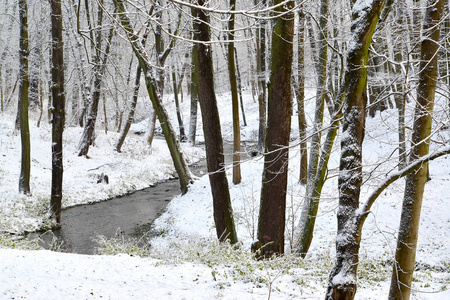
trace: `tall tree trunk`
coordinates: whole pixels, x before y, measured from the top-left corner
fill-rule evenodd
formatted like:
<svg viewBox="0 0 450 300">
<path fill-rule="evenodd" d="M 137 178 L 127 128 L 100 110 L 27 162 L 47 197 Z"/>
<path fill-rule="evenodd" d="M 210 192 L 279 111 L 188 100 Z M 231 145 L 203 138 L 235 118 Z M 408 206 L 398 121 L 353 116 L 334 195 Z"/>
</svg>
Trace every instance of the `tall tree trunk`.
<svg viewBox="0 0 450 300">
<path fill-rule="evenodd" d="M 326 14 L 321 16 L 321 28 L 320 32 L 321 40 L 319 40 L 319 60 L 316 65 L 318 76 L 318 88 L 316 94 L 315 118 L 313 127 L 314 133 L 312 138 L 311 145 L 309 165 L 307 171 L 305 199 L 300 218 L 296 231 L 294 245 L 296 252 L 305 257 L 313 238 L 313 234 L 322 188 L 325 182 L 325 178 L 328 162 L 337 132 L 339 121 L 342 99 L 340 98 L 341 102 L 337 101 L 334 110 L 336 111 L 332 115 L 331 126 L 329 127 L 325 143 L 321 146 L 321 135 L 320 128 L 322 127 L 324 111 L 324 104 L 326 95 L 327 57 L 327 48 L 325 39 L 327 38 L 326 31 L 327 22 L 326 20 L 328 12 L 328 0 L 323 0 L 321 4 L 321 14 Z"/>
<path fill-rule="evenodd" d="M 29 48 L 28 25 L 27 17 L 28 11 L 27 0 L 19 0 L 20 41 L 19 50 L 19 84 L 18 117 L 20 126 L 22 152 L 21 150 L 21 169 L 19 181 L 19 192 L 28 195 L 31 193 L 30 188 L 30 170 L 31 166 L 30 151 L 31 146 L 30 143 L 30 135 L 28 115 L 29 100 L 28 97 L 29 82 L 28 65 Z"/>
<path fill-rule="evenodd" d="M 305 200 L 302 208 L 302 212 L 297 230 L 297 237 L 294 243 L 297 252 L 303 257 L 306 255 L 313 237 L 313 233 L 315 221 L 318 209 L 321 191 L 324 183 L 324 177 L 327 166 L 329 155 L 328 153 L 325 163 L 322 168 L 318 170 L 321 145 L 321 130 L 323 122 L 324 112 L 324 107 L 327 90 L 326 91 L 327 77 L 327 67 L 328 57 L 327 53 L 328 49 L 327 43 L 328 5 L 328 0 L 322 0 L 320 10 L 319 34 L 318 49 L 318 60 L 315 65 L 318 79 L 316 95 L 315 112 L 313 127 L 313 135 L 311 141 L 309 164 L 307 168 L 307 183 L 305 195 Z M 332 141 L 324 144 L 324 148 L 330 146 L 330 151 L 334 141 L 335 134 Z M 313 52 L 315 47 L 315 43 L 312 40 L 311 45 Z M 311 29 L 310 38 L 314 35 Z M 333 127 L 331 127 L 329 132 L 333 132 Z M 319 162 L 323 163 L 323 159 Z"/>
<path fill-rule="evenodd" d="M 389 73 L 393 76 L 399 78 L 393 85 L 394 93 L 393 97 L 398 114 L 398 130 L 398 141 L 399 157 L 398 170 L 402 169 L 407 165 L 406 148 L 406 138 L 405 115 L 405 110 L 408 91 L 408 73 L 403 71 L 400 65 L 405 60 L 408 55 L 405 46 L 408 42 L 406 37 L 400 34 L 399 39 L 399 43 L 393 46 L 393 60 L 398 64 L 393 64 L 389 59 L 388 66 Z M 394 18 L 399 27 L 397 30 L 403 30 L 405 9 L 401 6 Z M 392 6 L 392 3 L 387 2 L 385 7 Z M 390 32 L 386 34 L 391 34 Z"/>
<path fill-rule="evenodd" d="M 181 190 L 184 195 L 187 191 L 189 185 L 192 181 L 192 175 L 185 160 L 174 130 L 171 124 L 167 113 L 157 92 L 157 82 L 152 76 L 151 70 L 152 66 L 148 60 L 144 50 L 139 41 L 139 37 L 134 32 L 130 20 L 126 14 L 124 3 L 124 0 L 114 0 L 114 4 L 117 9 L 121 23 L 126 33 L 135 54 L 138 60 L 144 74 L 147 91 L 152 102 L 155 113 L 159 118 L 162 130 L 164 135 L 176 170 L 179 177 Z"/>
<path fill-rule="evenodd" d="M 85 126 L 78 148 L 78 156 L 85 156 L 87 157 L 90 145 L 93 143 L 95 127 L 98 111 L 98 107 L 101 95 L 101 86 L 106 68 L 107 60 L 111 49 L 112 41 L 114 34 L 114 26 L 111 26 L 107 40 L 107 44 L 103 53 L 101 49 L 102 36 L 101 31 L 103 15 L 103 8 L 99 7 L 98 20 L 97 26 L 99 27 L 96 37 L 95 47 L 96 51 L 94 71 L 94 89 L 88 111 L 88 115 Z"/>
<path fill-rule="evenodd" d="M 284 253 L 284 242 L 287 178 L 288 173 L 289 141 L 291 122 L 291 83 L 293 52 L 294 18 L 294 1 L 288 1 L 285 5 L 276 9 L 276 14 L 283 14 L 273 20 L 272 45 L 272 55 L 270 82 L 268 89 L 268 125 L 265 146 L 266 150 L 262 178 L 262 184 L 258 225 L 257 241 L 252 247 L 259 257 L 265 258 L 274 255 L 280 255 Z M 283 0 L 277 0 L 274 4 L 279 4 Z"/>
<path fill-rule="evenodd" d="M 230 83 L 232 103 L 233 132 L 233 183 L 238 185 L 241 181 L 240 156 L 240 148 L 241 144 L 240 133 L 239 108 L 239 103 L 237 87 L 235 60 L 234 36 L 235 18 L 235 14 L 231 13 L 229 18 L 228 27 L 228 39 L 229 41 L 227 46 L 228 50 L 228 67 Z M 230 10 L 235 12 L 236 6 L 236 0 L 230 0 Z"/>
<path fill-rule="evenodd" d="M 345 79 L 345 99 L 343 111 L 343 130 L 341 142 L 341 152 L 339 182 L 339 206 L 337 215 L 338 227 L 336 243 L 336 258 L 329 277 L 326 299 L 353 299 L 356 292 L 357 273 L 359 249 L 361 237 L 358 233 L 356 218 L 358 213 L 360 192 L 362 181 L 362 144 L 365 132 L 365 123 L 367 100 L 367 62 L 369 55 L 368 51 L 379 16 L 386 0 L 374 0 L 370 1 L 358 0 L 352 11 L 353 21 L 351 26 L 352 34 L 347 55 L 347 63 Z"/>
<path fill-rule="evenodd" d="M 192 49 L 192 54 L 191 59 L 192 63 L 191 72 L 191 80 L 189 85 L 190 87 L 190 106 L 189 137 L 188 139 L 191 146 L 195 146 L 196 136 L 197 119 L 198 105 L 198 67 L 199 69 L 198 60 L 198 55 L 196 52 L 198 51 L 197 47 L 193 46 Z"/>
<path fill-rule="evenodd" d="M 313 135 L 311 141 L 311 145 L 307 180 L 308 182 L 307 191 L 315 188 L 311 183 L 312 183 L 316 174 L 318 165 L 321 141 L 321 130 L 323 122 L 324 112 L 324 107 L 326 91 L 327 60 L 328 54 L 327 56 L 328 49 L 327 42 L 328 34 L 327 36 L 328 12 L 328 0 L 321 0 L 320 15 L 318 49 L 318 55 L 319 59 L 317 65 L 317 75 L 318 79 L 316 95 L 315 112 L 313 127 Z M 309 206 L 312 199 L 307 199 L 304 205 L 304 209 Z"/>
<path fill-rule="evenodd" d="M 421 44 L 420 71 L 417 92 L 417 98 L 412 137 L 412 151 L 410 155 L 410 163 L 428 154 L 429 150 L 433 108 L 435 96 L 437 76 L 439 43 L 441 20 L 443 14 L 444 0 L 429 0 L 424 20 L 423 31 L 424 37 Z M 389 295 L 389 299 L 400 299 L 404 300 L 410 298 L 412 279 L 414 269 L 421 209 L 424 190 L 427 179 L 427 162 L 417 171 L 407 175 L 397 245 Z"/>
<path fill-rule="evenodd" d="M 213 67 L 211 47 L 208 43 L 210 40 L 209 23 L 209 19 L 205 11 L 198 8 L 191 8 L 194 19 L 193 23 L 194 39 L 198 41 L 193 47 L 198 49 L 192 53 L 197 56 L 194 58 L 198 63 L 197 67 L 198 97 L 201 109 L 207 157 L 207 166 L 213 199 L 213 210 L 217 236 L 220 241 L 229 240 L 232 244 L 237 243 L 238 240 L 235 228 L 228 183 L 224 166 L 223 143 L 220 124 L 220 120 L 214 88 L 213 73 Z M 193 3 L 199 6 L 206 6 L 207 1 L 203 0 L 194 0 Z"/>
<path fill-rule="evenodd" d="M 62 35 L 63 30 L 62 19 L 61 0 L 51 0 L 51 7 L 52 41 L 52 101 L 53 112 L 52 117 L 52 178 L 50 206 L 52 215 L 56 220 L 57 224 L 61 224 L 61 204 L 63 189 L 63 134 L 65 119 L 65 101 L 64 78 L 63 40 Z"/>
<path fill-rule="evenodd" d="M 338 98 L 334 106 L 334 112 L 330 122 L 325 140 L 320 151 L 320 156 L 317 174 L 314 178 L 313 182 L 308 182 L 315 187 L 307 192 L 306 197 L 310 202 L 308 206 L 303 208 L 298 226 L 297 225 L 294 245 L 295 251 L 304 258 L 308 251 L 313 238 L 313 234 L 322 190 L 325 183 L 329 160 L 337 133 L 339 128 L 339 124 L 342 117 L 342 105 L 344 100 L 345 92 L 340 90 Z"/>
<path fill-rule="evenodd" d="M 179 13 L 179 17 L 176 28 L 175 32 L 172 34 L 171 41 L 169 42 L 167 47 L 165 47 L 163 38 L 162 33 L 163 32 L 162 25 L 162 16 L 163 8 L 161 0 L 156 0 L 152 6 L 156 11 L 154 14 L 156 21 L 156 25 L 154 30 L 154 34 L 155 42 L 154 46 L 156 54 L 156 62 L 157 68 L 154 69 L 156 74 L 154 77 L 157 89 L 156 92 L 161 100 L 163 99 L 165 79 L 165 73 L 164 68 L 165 62 L 171 51 L 172 51 L 181 22 L 181 12 Z M 153 114 L 150 118 L 149 131 L 147 134 L 148 138 L 149 145 L 151 145 L 154 136 L 154 132 L 155 128 L 156 118 L 160 119 L 159 118 L 158 114 Z M 171 32 L 170 27 L 167 31 Z M 160 120 L 160 124 L 162 124 L 162 120 Z"/>
<path fill-rule="evenodd" d="M 258 94 L 259 114 L 259 120 L 258 143 L 258 147 L 261 152 L 264 152 L 267 121 L 267 117 L 266 98 L 266 22 L 263 18 L 260 22 L 259 26 L 257 30 L 257 43 L 257 64 L 258 84 L 259 96 Z M 267 6 L 266 5 L 266 0 L 262 0 L 263 7 Z"/>
<path fill-rule="evenodd" d="M 304 185 L 307 184 L 307 177 L 308 161 L 307 152 L 306 131 L 307 127 L 306 120 L 304 105 L 305 91 L 304 84 L 305 86 L 305 74 L 304 66 L 305 60 L 304 53 L 305 31 L 305 16 L 302 5 L 299 10 L 298 43 L 297 45 L 298 49 L 298 86 L 296 90 L 297 97 L 298 121 L 299 129 L 300 151 L 300 166 L 299 179 L 300 183 Z"/>
</svg>

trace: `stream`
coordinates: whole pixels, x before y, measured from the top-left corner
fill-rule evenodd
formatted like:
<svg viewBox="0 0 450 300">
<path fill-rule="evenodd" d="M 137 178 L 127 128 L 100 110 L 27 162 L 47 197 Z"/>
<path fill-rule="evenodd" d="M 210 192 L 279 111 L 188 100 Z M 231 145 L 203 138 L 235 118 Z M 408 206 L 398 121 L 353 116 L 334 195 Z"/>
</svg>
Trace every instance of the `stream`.
<svg viewBox="0 0 450 300">
<path fill-rule="evenodd" d="M 151 187 L 140 190 L 130 194 L 114 198 L 106 201 L 72 207 L 62 211 L 62 223 L 60 229 L 43 233 L 32 233 L 28 238 L 40 240 L 41 247 L 55 249 L 55 240 L 59 251 L 81 254 L 95 254 L 96 248 L 100 246 L 95 240 L 100 234 L 108 239 L 115 237 L 127 239 L 133 238 L 138 239 L 149 233 L 153 222 L 163 213 L 170 200 L 180 194 L 179 179 L 171 179 L 157 184 Z M 206 174 L 206 159 L 190 166 L 191 172 L 198 176 Z M 233 143 L 224 143 L 225 163 L 230 164 L 232 160 Z M 250 158 L 244 151 L 241 155 L 242 160 Z"/>
</svg>

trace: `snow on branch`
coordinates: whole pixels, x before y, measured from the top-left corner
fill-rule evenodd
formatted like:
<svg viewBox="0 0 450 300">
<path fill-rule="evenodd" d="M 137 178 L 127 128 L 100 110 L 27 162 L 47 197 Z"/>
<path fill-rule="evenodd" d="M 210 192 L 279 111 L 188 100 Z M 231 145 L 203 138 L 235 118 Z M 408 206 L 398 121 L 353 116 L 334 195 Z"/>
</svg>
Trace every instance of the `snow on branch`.
<svg viewBox="0 0 450 300">
<path fill-rule="evenodd" d="M 410 164 L 404 168 L 392 174 L 384 180 L 384 182 L 375 189 L 371 194 L 359 212 L 357 219 L 359 219 L 359 223 L 358 225 L 360 230 L 362 229 L 364 222 L 368 215 L 373 204 L 377 198 L 390 184 L 403 177 L 421 168 L 423 164 L 427 162 L 448 154 L 450 154 L 450 145 L 440 150 L 428 155 L 421 157 Z"/>
</svg>

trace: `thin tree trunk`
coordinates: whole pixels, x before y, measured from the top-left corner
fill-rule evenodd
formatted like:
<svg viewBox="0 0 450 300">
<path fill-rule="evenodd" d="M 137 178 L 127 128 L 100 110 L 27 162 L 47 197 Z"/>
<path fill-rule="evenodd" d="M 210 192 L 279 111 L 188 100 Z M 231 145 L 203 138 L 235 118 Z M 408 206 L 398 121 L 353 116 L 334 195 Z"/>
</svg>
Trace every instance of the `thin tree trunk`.
<svg viewBox="0 0 450 300">
<path fill-rule="evenodd" d="M 62 20 L 61 0 L 51 0 L 52 44 L 52 101 L 53 112 L 52 117 L 52 179 L 50 207 L 52 216 L 56 219 L 57 225 L 61 224 L 61 203 L 63 191 L 63 133 L 65 121 L 65 107 L 64 74 L 63 44 L 62 31 L 63 31 Z"/>
<path fill-rule="evenodd" d="M 42 33 L 38 31 L 37 33 L 38 37 L 36 40 L 36 44 L 31 52 L 31 67 L 29 71 L 30 82 L 29 91 L 29 98 L 30 110 L 33 111 L 37 108 L 39 108 L 40 103 L 39 100 L 39 89 L 40 77 L 39 79 L 40 71 L 40 66 L 41 64 L 40 59 L 41 55 L 40 55 L 42 39 Z"/>
<path fill-rule="evenodd" d="M 94 71 L 94 89 L 88 111 L 88 115 L 85 126 L 78 148 L 78 156 L 85 156 L 87 157 L 90 145 L 93 144 L 95 127 L 100 99 L 101 93 L 101 86 L 106 68 L 107 60 L 111 49 L 112 41 L 114 34 L 114 26 L 111 26 L 109 33 L 105 50 L 101 58 L 101 41 L 102 37 L 101 32 L 98 32 L 96 36 L 96 55 Z M 103 17 L 102 8 L 99 7 L 98 26 L 102 27 L 102 19 Z"/>
<path fill-rule="evenodd" d="M 410 163 L 429 154 L 430 137 L 432 122 L 432 115 L 435 96 L 437 76 L 439 43 L 441 20 L 443 14 L 444 0 L 429 0 L 423 27 L 424 38 L 421 44 L 420 71 L 417 92 L 417 98 L 412 137 L 412 151 L 410 157 Z M 397 245 L 389 295 L 389 299 L 410 299 L 412 280 L 415 264 L 415 260 L 422 202 L 425 185 L 427 178 L 427 169 L 428 163 L 424 163 L 420 169 L 407 175 Z"/>
<path fill-rule="evenodd" d="M 178 96 L 178 91 L 176 78 L 175 67 L 172 72 L 172 77 L 174 94 L 174 98 L 176 106 L 176 112 L 178 124 L 179 125 L 180 139 L 181 142 L 185 142 L 187 138 L 185 134 L 183 121 Z"/>
<path fill-rule="evenodd" d="M 194 45 L 196 58 L 194 58 L 198 63 L 197 67 L 198 97 L 201 109 L 207 157 L 207 171 L 208 169 L 213 201 L 213 213 L 217 236 L 220 241 L 224 241 L 229 240 L 232 244 L 237 243 L 238 239 L 236 233 L 228 183 L 224 166 L 223 143 L 220 124 L 220 120 L 214 88 L 213 73 L 213 67 L 211 47 L 208 43 L 200 43 L 210 41 L 209 26 L 208 27 L 209 19 L 207 15 L 203 10 L 196 8 L 191 8 L 192 15 L 194 16 L 193 26 L 194 32 L 194 39 L 200 42 Z M 206 6 L 206 1 L 202 0 L 198 0 L 193 2 L 200 6 Z"/>
<path fill-rule="evenodd" d="M 299 18 L 298 37 L 298 87 L 296 90 L 297 96 L 298 122 L 299 128 L 300 150 L 300 169 L 299 180 L 303 185 L 307 184 L 307 177 L 308 161 L 307 152 L 306 131 L 307 127 L 306 120 L 304 105 L 305 91 L 304 87 L 305 83 L 304 65 L 305 61 L 304 53 L 305 31 L 305 15 L 303 9 L 305 8 L 301 7 L 298 14 Z"/>
<path fill-rule="evenodd" d="M 258 94 L 259 114 L 259 120 L 258 143 L 258 147 L 261 152 L 264 152 L 267 121 L 267 117 L 266 98 L 266 22 L 262 19 L 257 30 L 257 64 L 258 84 L 259 96 Z M 266 0 L 262 0 L 263 7 L 267 6 L 266 5 Z"/>
<path fill-rule="evenodd" d="M 256 251 L 258 257 L 265 258 L 274 255 L 282 255 L 284 251 L 284 240 L 286 205 L 286 197 L 289 151 L 289 141 L 291 122 L 291 83 L 293 52 L 294 20 L 294 14 L 292 10 L 294 6 L 294 1 L 288 1 L 285 5 L 276 9 L 277 13 L 284 16 L 275 18 L 272 35 L 272 56 L 270 82 L 268 89 L 268 125 L 265 146 L 266 150 L 264 164 L 258 224 L 257 242 L 252 245 L 252 250 Z M 283 0 L 277 0 L 274 4 L 279 4 Z"/>
<path fill-rule="evenodd" d="M 320 15 L 319 42 L 318 40 L 319 59 L 317 66 L 317 73 L 318 81 L 316 94 L 315 115 L 313 125 L 313 135 L 311 141 L 310 156 L 309 161 L 307 182 L 308 181 L 307 192 L 309 195 L 308 191 L 315 188 L 311 183 L 312 183 L 317 172 L 320 151 L 321 139 L 321 130 L 323 122 L 325 97 L 326 93 L 327 58 L 328 57 L 327 53 L 328 49 L 327 42 L 328 4 L 328 0 L 321 0 Z M 306 200 L 303 209 L 304 209 L 311 205 L 312 198 Z"/>
<path fill-rule="evenodd" d="M 124 127 L 115 146 L 115 150 L 120 153 L 124 142 L 133 121 L 136 109 L 137 102 L 139 94 L 140 84 L 141 79 L 142 69 L 139 63 L 137 64 L 136 71 L 135 80 L 134 84 L 133 93 L 130 110 Z M 142 39 L 142 46 L 144 47 L 146 43 L 148 35 L 149 23 Z M 130 68 L 131 70 L 132 59 L 130 62 Z M 153 8 L 151 8 L 149 14 L 150 14 Z M 151 145 L 151 141 L 149 141 L 149 145 Z M 121 119 L 119 123 L 121 125 Z M 154 130 L 150 131 L 154 133 Z"/>
<path fill-rule="evenodd" d="M 19 76 L 19 83 L 18 118 L 20 126 L 22 152 L 21 150 L 21 169 L 19 181 L 19 192 L 27 195 L 31 195 L 30 186 L 30 170 L 31 166 L 30 151 L 31 146 L 30 143 L 30 135 L 28 115 L 29 100 L 28 97 L 29 82 L 28 65 L 29 47 L 28 26 L 27 16 L 28 12 L 27 0 L 19 0 L 20 39 Z"/>
<path fill-rule="evenodd" d="M 187 191 L 189 185 L 192 181 L 192 175 L 185 160 L 174 130 L 171 124 L 167 113 L 157 92 L 157 82 L 152 76 L 151 70 L 152 66 L 148 61 L 146 56 L 144 54 L 145 52 L 142 46 L 139 42 L 139 37 L 134 32 L 129 19 L 125 12 L 124 0 L 114 0 L 114 4 L 120 16 L 120 20 L 129 40 L 133 50 L 138 60 L 144 75 L 148 94 L 152 102 L 155 113 L 159 118 L 162 130 L 164 135 L 176 170 L 179 177 L 181 190 L 184 195 Z"/>
<path fill-rule="evenodd" d="M 320 25 L 319 54 L 319 60 L 316 66 L 318 77 L 318 87 L 316 93 L 316 98 L 315 117 L 313 127 L 313 136 L 311 142 L 309 165 L 307 168 L 307 183 L 305 195 L 305 199 L 302 210 L 294 244 L 297 252 L 304 258 L 308 250 L 313 237 L 313 232 L 320 199 L 321 192 L 325 179 L 325 174 L 329 157 L 336 133 L 338 125 L 338 121 L 333 118 L 332 123 L 336 123 L 329 130 L 326 142 L 323 146 L 322 154 L 326 157 L 321 157 L 321 130 L 323 121 L 326 90 L 327 60 L 327 46 L 326 42 L 327 34 L 326 32 L 327 28 L 328 0 L 322 0 L 320 9 L 321 13 Z"/>
<path fill-rule="evenodd" d="M 316 188 L 310 190 L 306 197 L 310 201 L 309 206 L 303 208 L 297 229 L 294 244 L 295 251 L 304 258 L 308 251 L 313 238 L 313 234 L 322 190 L 325 182 L 328 169 L 327 167 L 337 133 L 339 128 L 339 124 L 342 117 L 342 104 L 344 100 L 345 93 L 341 91 L 335 105 L 334 110 L 327 133 L 325 141 L 321 148 L 318 170 L 313 182 L 309 183 Z"/>
<path fill-rule="evenodd" d="M 103 112 L 104 122 L 104 126 L 105 134 L 107 134 L 108 130 L 108 122 L 106 106 L 106 96 L 107 95 L 103 94 Z"/>
<path fill-rule="evenodd" d="M 121 132 L 118 140 L 115 147 L 115 150 L 120 153 L 124 142 L 132 123 L 134 119 L 139 91 L 140 86 L 141 68 L 139 64 L 136 68 L 136 74 L 133 91 L 133 96 L 132 98 L 130 110 L 126 120 L 125 125 L 122 130 Z"/>
<path fill-rule="evenodd" d="M 192 63 L 191 72 L 191 80 L 189 85 L 190 87 L 190 106 L 189 137 L 188 139 L 191 146 L 195 146 L 196 136 L 197 119 L 198 109 L 198 83 L 199 85 L 198 76 L 198 67 L 199 69 L 198 60 L 197 47 L 192 46 L 191 65 Z"/>
<path fill-rule="evenodd" d="M 244 127 L 248 125 L 247 124 L 244 107 L 242 91 L 241 77 L 239 69 L 238 58 L 236 48 L 234 48 L 235 60 L 236 66 L 237 80 L 239 97 L 243 124 Z"/>
<path fill-rule="evenodd" d="M 233 183 L 238 185 L 241 181 L 240 156 L 240 148 L 241 144 L 240 133 L 239 108 L 239 103 L 237 87 L 235 60 L 234 36 L 235 14 L 231 13 L 228 24 L 228 39 L 229 41 L 227 46 L 228 50 L 228 66 L 232 103 L 233 132 Z M 230 0 L 230 10 L 233 11 L 235 10 L 236 0 Z"/>
<path fill-rule="evenodd" d="M 177 91 L 180 93 L 181 97 L 181 102 L 183 102 L 183 89 L 182 85 L 186 72 L 186 70 L 189 66 L 189 61 L 188 63 L 189 56 L 189 52 L 186 52 L 185 55 L 185 61 L 183 64 L 180 74 L 180 79 L 178 80 Z"/>
</svg>

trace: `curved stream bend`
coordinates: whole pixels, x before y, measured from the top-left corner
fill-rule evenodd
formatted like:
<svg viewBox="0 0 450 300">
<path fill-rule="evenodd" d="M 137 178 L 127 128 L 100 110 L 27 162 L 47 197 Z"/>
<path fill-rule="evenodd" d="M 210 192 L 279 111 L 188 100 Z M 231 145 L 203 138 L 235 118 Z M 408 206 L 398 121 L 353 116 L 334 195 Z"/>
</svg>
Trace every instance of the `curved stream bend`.
<svg viewBox="0 0 450 300">
<path fill-rule="evenodd" d="M 62 251 L 81 254 L 94 254 L 97 247 L 99 246 L 95 239 L 100 235 L 110 238 L 121 236 L 126 239 L 133 238 L 140 238 L 149 232 L 153 221 L 162 214 L 170 200 L 180 193 L 179 182 L 175 179 L 159 183 L 155 186 L 143 189 L 136 192 L 109 200 L 92 204 L 82 205 L 66 209 L 62 211 L 62 225 L 60 229 L 41 235 L 39 238 L 43 241 L 44 247 L 52 247 L 51 243 L 54 237 L 56 237 Z M 190 167 L 192 172 L 199 176 L 206 173 L 206 159 Z M 233 144 L 229 143 L 224 143 L 225 159 L 226 163 L 230 163 L 232 159 Z M 250 156 L 245 157 L 245 152 L 241 158 L 246 160 Z"/>
</svg>

